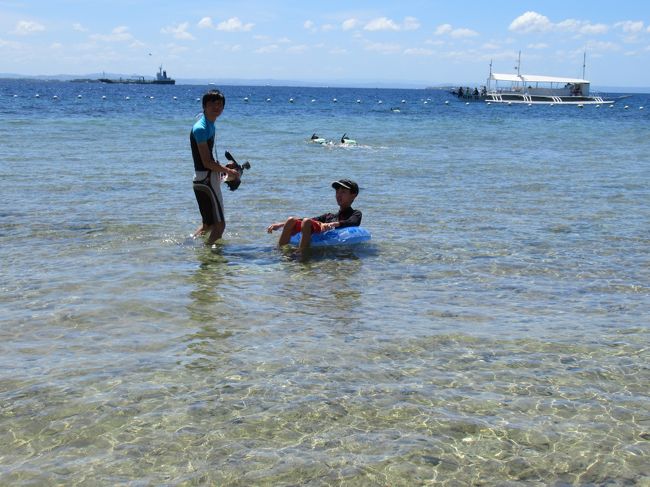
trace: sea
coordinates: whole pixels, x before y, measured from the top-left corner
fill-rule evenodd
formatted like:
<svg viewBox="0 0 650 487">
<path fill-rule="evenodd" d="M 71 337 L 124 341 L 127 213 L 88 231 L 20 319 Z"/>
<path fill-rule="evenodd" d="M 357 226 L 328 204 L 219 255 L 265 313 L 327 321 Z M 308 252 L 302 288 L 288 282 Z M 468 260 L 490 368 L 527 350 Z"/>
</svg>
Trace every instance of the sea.
<svg viewBox="0 0 650 487">
<path fill-rule="evenodd" d="M 0 485 L 331 486 L 509 485 L 650 486 L 650 94 L 612 94 L 614 106 L 505 105 L 462 102 L 444 90 L 194 85 L 170 86 L 2 80 L 0 86 Z M 201 111 L 201 95 L 219 87 L 228 99 L 217 125 L 216 157 L 225 162 L 224 151 L 251 164 L 236 192 L 222 187 L 227 223 L 224 238 L 212 247 L 190 236 L 201 222 L 193 192 L 189 132 Z M 332 180 L 351 177 L 362 188 L 353 206 L 363 212 L 362 226 L 373 234 L 370 243 L 304 251 L 277 247 L 278 233 L 267 234 L 267 226 L 291 216 L 314 216 L 337 209 Z M 358 142 L 353 147 L 339 144 L 343 133 Z M 329 140 L 323 145 L 309 142 L 313 133 Z"/>
</svg>

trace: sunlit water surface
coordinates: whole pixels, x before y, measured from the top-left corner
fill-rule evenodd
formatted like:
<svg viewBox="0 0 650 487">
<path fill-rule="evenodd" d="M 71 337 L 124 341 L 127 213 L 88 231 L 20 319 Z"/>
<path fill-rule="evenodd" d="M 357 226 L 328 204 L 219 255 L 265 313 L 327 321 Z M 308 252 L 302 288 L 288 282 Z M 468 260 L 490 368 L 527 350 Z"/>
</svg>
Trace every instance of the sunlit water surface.
<svg viewBox="0 0 650 487">
<path fill-rule="evenodd" d="M 254 87 L 223 87 L 229 101 L 217 125 L 219 158 L 225 149 L 253 165 L 236 193 L 223 189 L 228 223 L 225 239 L 213 249 L 188 238 L 200 221 L 191 187 L 189 132 L 206 86 L 138 86 L 2 81 L 0 85 L 0 259 L 0 483 L 8 485 L 484 485 L 646 485 L 650 480 L 649 319 L 650 301 L 650 128 L 648 96 L 636 95 L 617 101 L 614 107 L 502 106 L 461 103 L 441 91 Z M 356 179 L 362 188 L 356 203 L 373 238 L 369 244 L 300 254 L 276 248 L 276 235 L 265 234 L 266 225 L 291 215 L 310 216 L 337 209 L 330 181 L 344 176 Z M 313 132 L 336 142 L 322 147 L 307 142 Z M 357 147 L 341 147 L 336 143 L 344 132 L 358 141 Z"/>
</svg>

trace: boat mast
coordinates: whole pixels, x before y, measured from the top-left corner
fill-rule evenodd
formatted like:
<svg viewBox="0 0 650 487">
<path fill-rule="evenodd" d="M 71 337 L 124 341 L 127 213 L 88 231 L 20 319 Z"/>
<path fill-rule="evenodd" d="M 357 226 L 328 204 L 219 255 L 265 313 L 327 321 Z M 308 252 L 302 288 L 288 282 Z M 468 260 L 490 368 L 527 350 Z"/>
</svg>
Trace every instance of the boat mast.
<svg viewBox="0 0 650 487">
<path fill-rule="evenodd" d="M 490 60 L 489 69 L 489 76 L 487 80 L 487 91 L 491 91 L 491 87 L 492 71 L 492 59 Z"/>
<path fill-rule="evenodd" d="M 521 89 L 525 91 L 525 85 L 521 79 L 520 71 L 521 57 L 521 51 L 519 51 L 518 53 L 517 66 L 516 64 L 517 75 L 518 81 L 517 81 L 512 84 L 514 88 L 515 87 L 519 86 L 519 82 L 521 82 Z"/>
<path fill-rule="evenodd" d="M 582 74 L 582 78 L 584 81 L 585 77 L 586 59 L 586 51 L 585 49 L 583 56 L 583 64 L 582 69 L 583 67 Z"/>
<path fill-rule="evenodd" d="M 517 76 L 520 76 L 520 66 L 521 56 L 521 52 L 520 50 L 518 54 L 517 67 L 516 65 L 517 72 Z"/>
</svg>

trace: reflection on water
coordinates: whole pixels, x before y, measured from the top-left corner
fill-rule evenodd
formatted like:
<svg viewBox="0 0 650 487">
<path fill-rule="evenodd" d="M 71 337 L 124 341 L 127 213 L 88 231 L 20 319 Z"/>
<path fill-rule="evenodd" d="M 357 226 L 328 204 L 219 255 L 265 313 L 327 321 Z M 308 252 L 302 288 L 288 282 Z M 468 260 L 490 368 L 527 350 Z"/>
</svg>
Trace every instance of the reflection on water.
<svg viewBox="0 0 650 487">
<path fill-rule="evenodd" d="M 211 357 L 219 361 L 224 359 L 214 350 L 228 347 L 227 338 L 243 334 L 251 339 L 262 338 L 278 325 L 283 333 L 289 333 L 292 326 L 317 326 L 319 322 L 335 320 L 339 325 L 352 324 L 355 320 L 354 310 L 360 308 L 363 262 L 359 255 L 363 249 L 320 249 L 299 253 L 296 249 L 258 248 L 241 253 L 223 244 L 210 249 L 197 247 L 194 251 L 200 263 L 190 277 L 189 281 L 192 286 L 188 308 L 190 320 L 195 323 L 199 330 L 190 334 L 186 340 L 194 361 L 206 365 Z M 271 282 L 260 287 L 256 269 L 252 274 L 240 267 L 244 259 L 255 258 L 261 259 L 263 253 L 274 274 L 266 273 Z M 314 329 L 316 334 L 326 333 Z"/>
</svg>

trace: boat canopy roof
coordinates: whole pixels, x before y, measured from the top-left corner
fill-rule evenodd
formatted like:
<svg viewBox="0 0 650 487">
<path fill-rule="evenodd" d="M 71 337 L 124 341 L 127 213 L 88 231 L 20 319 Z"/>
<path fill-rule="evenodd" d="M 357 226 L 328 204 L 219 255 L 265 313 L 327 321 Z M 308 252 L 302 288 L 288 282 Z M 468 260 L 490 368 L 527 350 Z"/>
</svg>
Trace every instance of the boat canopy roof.
<svg viewBox="0 0 650 487">
<path fill-rule="evenodd" d="M 534 83 L 538 82 L 545 83 L 562 83 L 585 84 L 589 84 L 589 81 L 584 79 L 572 78 L 557 77 L 533 75 L 528 75 L 504 74 L 492 73 L 489 79 L 493 81 L 504 81 L 528 83 Z"/>
</svg>

